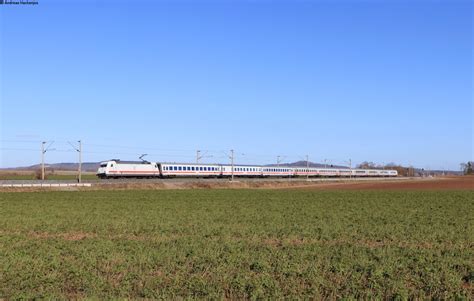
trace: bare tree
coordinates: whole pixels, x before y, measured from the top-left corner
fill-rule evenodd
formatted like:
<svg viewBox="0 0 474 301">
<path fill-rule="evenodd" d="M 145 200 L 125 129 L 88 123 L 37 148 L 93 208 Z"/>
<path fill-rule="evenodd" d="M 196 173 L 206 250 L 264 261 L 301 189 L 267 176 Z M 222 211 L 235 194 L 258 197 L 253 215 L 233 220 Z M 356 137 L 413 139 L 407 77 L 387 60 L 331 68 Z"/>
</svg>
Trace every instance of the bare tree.
<svg viewBox="0 0 474 301">
<path fill-rule="evenodd" d="M 460 164 L 461 170 L 462 171 L 464 175 L 470 175 L 474 174 L 474 163 L 473 161 L 469 161 L 466 163 L 462 163 Z"/>
</svg>

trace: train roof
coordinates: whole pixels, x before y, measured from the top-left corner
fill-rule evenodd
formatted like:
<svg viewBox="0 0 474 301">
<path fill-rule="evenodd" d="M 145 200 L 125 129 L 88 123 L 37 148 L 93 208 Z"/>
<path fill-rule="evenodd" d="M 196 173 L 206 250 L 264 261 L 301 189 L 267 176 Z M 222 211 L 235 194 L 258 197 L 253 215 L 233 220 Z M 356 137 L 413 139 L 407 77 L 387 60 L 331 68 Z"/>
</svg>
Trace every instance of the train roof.
<svg viewBox="0 0 474 301">
<path fill-rule="evenodd" d="M 155 162 L 143 161 L 130 161 L 115 159 L 110 159 L 112 160 L 105 161 L 103 162 L 108 162 L 113 161 L 117 163 L 115 164 L 151 164 Z"/>
</svg>

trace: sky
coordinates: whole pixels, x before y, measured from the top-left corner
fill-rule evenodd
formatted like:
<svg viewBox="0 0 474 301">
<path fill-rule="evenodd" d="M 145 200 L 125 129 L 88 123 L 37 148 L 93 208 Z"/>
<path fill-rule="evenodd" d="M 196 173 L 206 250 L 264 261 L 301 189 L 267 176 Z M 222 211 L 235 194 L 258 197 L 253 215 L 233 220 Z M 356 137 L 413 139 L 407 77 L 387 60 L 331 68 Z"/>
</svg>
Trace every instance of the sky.
<svg viewBox="0 0 474 301">
<path fill-rule="evenodd" d="M 459 163 L 473 160 L 474 139 L 473 134 L 473 1 L 144 1 L 39 1 L 38 5 L 0 5 L 0 167 L 26 166 L 40 162 L 40 141 L 53 142 L 45 154 L 46 162 L 77 162 L 76 141 L 83 141 L 83 161 L 98 161 L 112 158 L 135 159 L 146 152 L 149 161 L 194 162 L 196 150 L 202 150 L 202 162 L 229 163 L 229 149 L 234 149 L 237 163 L 267 164 L 276 162 L 278 154 L 283 162 L 303 161 L 308 154 L 310 161 L 342 164 L 372 161 L 381 164 L 392 162 L 430 169 L 459 169 Z"/>
</svg>

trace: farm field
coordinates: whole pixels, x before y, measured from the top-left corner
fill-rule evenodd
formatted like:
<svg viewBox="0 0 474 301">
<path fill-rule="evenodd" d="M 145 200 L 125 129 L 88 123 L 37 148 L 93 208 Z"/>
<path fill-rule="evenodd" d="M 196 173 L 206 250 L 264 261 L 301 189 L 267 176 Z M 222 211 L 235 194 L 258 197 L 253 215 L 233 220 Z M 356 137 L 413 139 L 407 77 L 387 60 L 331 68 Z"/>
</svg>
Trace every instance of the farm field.
<svg viewBox="0 0 474 301">
<path fill-rule="evenodd" d="M 33 180 L 37 179 L 36 176 L 35 171 L 12 171 L 4 170 L 0 172 L 0 180 Z M 46 173 L 46 180 L 77 180 L 77 171 L 57 171 L 53 173 L 49 172 Z M 83 180 L 93 180 L 97 179 L 96 173 L 89 172 L 85 172 L 81 175 Z"/>
<path fill-rule="evenodd" d="M 0 192 L 0 299 L 41 298 L 51 299 L 92 298 L 176 298 L 189 296 L 199 298 L 325 298 L 334 299 L 343 297 L 362 298 L 474 298 L 474 190 L 433 191 L 349 190 L 345 191 L 236 189 L 195 190 L 156 190 L 9 192 Z"/>
</svg>

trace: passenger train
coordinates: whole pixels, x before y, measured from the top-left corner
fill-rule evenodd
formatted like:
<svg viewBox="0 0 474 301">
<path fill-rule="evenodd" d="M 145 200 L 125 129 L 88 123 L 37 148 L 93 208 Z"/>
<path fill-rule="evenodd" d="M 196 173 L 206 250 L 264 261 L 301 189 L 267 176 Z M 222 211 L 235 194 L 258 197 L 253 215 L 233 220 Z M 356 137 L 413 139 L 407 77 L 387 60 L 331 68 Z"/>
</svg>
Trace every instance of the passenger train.
<svg viewBox="0 0 474 301">
<path fill-rule="evenodd" d="M 184 177 L 232 177 L 230 176 L 239 177 L 300 177 L 304 176 L 313 177 L 396 177 L 399 173 L 395 170 L 360 169 L 338 168 L 328 168 L 275 166 L 243 165 L 209 164 L 173 163 L 163 163 L 143 161 L 123 161 L 116 159 L 102 162 L 97 172 L 98 178 L 161 178 Z"/>
</svg>

